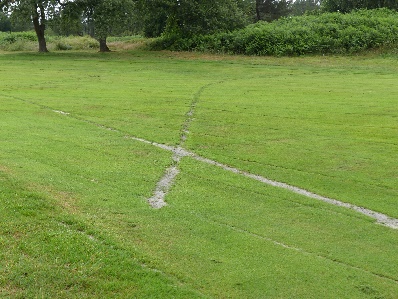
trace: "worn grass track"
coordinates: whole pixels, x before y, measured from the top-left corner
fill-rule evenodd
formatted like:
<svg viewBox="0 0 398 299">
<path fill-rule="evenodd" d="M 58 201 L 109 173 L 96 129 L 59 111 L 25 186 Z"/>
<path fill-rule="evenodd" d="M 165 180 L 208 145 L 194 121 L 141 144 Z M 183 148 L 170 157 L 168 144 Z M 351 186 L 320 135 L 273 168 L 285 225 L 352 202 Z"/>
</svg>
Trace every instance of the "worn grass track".
<svg viewBox="0 0 398 299">
<path fill-rule="evenodd" d="M 7 298 L 39 297 L 54 298 L 191 298 L 195 297 L 242 298 L 394 298 L 398 292 L 397 231 L 377 224 L 371 219 L 354 211 L 321 202 L 271 186 L 183 155 L 178 158 L 179 173 L 165 199 L 168 205 L 159 210 L 152 209 L 147 202 L 164 172 L 173 162 L 173 153 L 151 145 L 151 141 L 168 148 L 182 145 L 191 151 L 229 166 L 290 184 L 330 197 L 397 217 L 396 199 L 397 91 L 397 60 L 379 57 L 266 59 L 137 52 L 105 54 L 89 53 L 51 54 L 47 56 L 32 54 L 1 54 L 0 89 L 0 195 L 1 231 L 0 294 Z"/>
</svg>

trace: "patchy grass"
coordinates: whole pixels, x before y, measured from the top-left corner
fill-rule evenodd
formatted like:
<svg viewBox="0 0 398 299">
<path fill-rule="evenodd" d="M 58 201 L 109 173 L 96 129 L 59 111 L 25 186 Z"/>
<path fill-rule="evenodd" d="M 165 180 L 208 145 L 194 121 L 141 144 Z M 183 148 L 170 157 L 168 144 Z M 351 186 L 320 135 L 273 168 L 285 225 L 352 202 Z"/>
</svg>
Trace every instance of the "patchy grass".
<svg viewBox="0 0 398 299">
<path fill-rule="evenodd" d="M 93 50 L 98 51 L 99 47 L 99 44 L 97 40 L 89 36 L 58 36 L 50 35 L 46 37 L 47 47 L 49 51 L 83 51 Z M 0 51 L 15 52 L 29 51 L 33 52 L 38 50 L 36 33 L 32 32 L 18 32 L 12 33 L 0 32 Z M 146 39 L 140 36 L 125 36 L 123 37 L 109 37 L 107 41 L 110 48 L 112 50 L 122 51 L 135 49 L 144 47 L 151 39 Z"/>
<path fill-rule="evenodd" d="M 394 155 L 397 142 L 396 105 L 397 57 L 366 56 L 350 57 L 264 58 L 201 55 L 197 53 L 145 52 L 100 53 L 0 54 L 0 125 L 0 295 L 13 298 L 291 298 L 395 298 L 398 291 L 398 268 L 395 262 L 398 231 L 375 224 L 372 220 L 356 212 L 333 206 L 254 181 L 187 157 L 180 161 L 180 173 L 167 198 L 168 206 L 160 210 L 151 209 L 146 202 L 164 171 L 172 162 L 171 153 L 146 143 L 127 138 L 133 136 L 160 143 L 175 145 L 179 143 L 187 113 L 194 98 L 198 99 L 185 147 L 201 155 L 238 168 L 397 217 L 397 162 Z"/>
</svg>

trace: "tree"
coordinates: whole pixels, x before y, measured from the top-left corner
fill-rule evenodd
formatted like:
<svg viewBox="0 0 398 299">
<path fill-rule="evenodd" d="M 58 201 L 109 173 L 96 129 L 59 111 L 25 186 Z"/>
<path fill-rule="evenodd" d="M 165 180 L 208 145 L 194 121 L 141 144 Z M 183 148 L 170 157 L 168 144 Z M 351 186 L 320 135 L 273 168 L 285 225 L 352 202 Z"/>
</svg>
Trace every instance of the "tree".
<svg viewBox="0 0 398 299">
<path fill-rule="evenodd" d="M 335 12 L 340 11 L 338 12 L 346 13 L 351 11 L 355 9 L 366 9 L 387 8 L 397 10 L 398 8 L 398 0 L 323 0 L 322 5 L 323 9 L 330 12 Z"/>
<path fill-rule="evenodd" d="M 165 0 L 156 0 L 152 1 L 148 0 L 142 0 L 138 2 L 138 9 L 141 13 L 141 20 L 143 24 L 143 32 L 146 37 L 156 37 L 161 35 L 164 31 L 166 26 L 167 20 L 169 16 L 173 10 L 173 6 L 175 1 Z"/>
<path fill-rule="evenodd" d="M 49 26 L 56 34 L 61 35 L 67 36 L 72 34 L 73 35 L 83 35 L 83 22 L 82 9 L 77 5 L 75 1 L 69 1 L 71 2 L 66 2 L 62 4 L 62 9 L 58 10 L 57 14 L 53 16 L 51 20 L 49 20 Z"/>
<path fill-rule="evenodd" d="M 263 20 L 268 21 L 272 21 L 277 19 L 283 16 L 287 16 L 289 13 L 289 6 L 291 5 L 292 1 L 293 0 L 256 0 L 256 17 L 257 21 Z"/>
<path fill-rule="evenodd" d="M 145 23 L 144 32 L 146 36 L 158 36 L 162 33 L 175 34 L 187 37 L 198 34 L 208 34 L 220 31 L 225 31 L 237 29 L 242 27 L 248 23 L 248 19 L 245 15 L 239 0 L 220 0 L 216 1 L 212 0 L 140 0 L 139 6 L 143 14 Z"/>
<path fill-rule="evenodd" d="M 15 14 L 25 19 L 31 19 L 33 23 L 34 27 L 38 40 L 39 52 L 48 52 L 46 42 L 45 35 L 45 31 L 47 23 L 48 18 L 50 18 L 57 9 L 62 1 L 63 0 L 0 0 L 0 9 L 9 13 Z"/>
<path fill-rule="evenodd" d="M 305 14 L 305 13 L 320 10 L 320 8 L 321 0 L 295 0 L 291 5 L 291 15 L 297 16 Z"/>
<path fill-rule="evenodd" d="M 69 29 L 73 26 L 75 31 L 79 23 L 83 22 L 91 29 L 90 34 L 99 41 L 100 47 L 100 51 L 109 51 L 106 41 L 108 34 L 124 26 L 129 19 L 133 4 L 133 0 L 0 0 L 0 9 L 19 18 L 32 21 L 38 40 L 40 52 L 48 52 L 45 37 L 45 29 L 51 20 L 55 25 L 58 20 L 58 25 L 62 25 L 65 31 Z"/>
<path fill-rule="evenodd" d="M 71 14 L 80 15 L 85 26 L 88 32 L 92 37 L 96 38 L 99 42 L 101 52 L 106 52 L 110 51 L 107 45 L 107 38 L 109 34 L 119 31 L 124 28 L 132 17 L 134 5 L 134 0 L 77 0 L 69 4 Z M 77 10 L 80 14 L 75 14 Z"/>
<path fill-rule="evenodd" d="M 8 16 L 5 14 L 1 12 L 0 13 L 0 31 L 7 32 L 11 31 L 11 22 Z"/>
</svg>

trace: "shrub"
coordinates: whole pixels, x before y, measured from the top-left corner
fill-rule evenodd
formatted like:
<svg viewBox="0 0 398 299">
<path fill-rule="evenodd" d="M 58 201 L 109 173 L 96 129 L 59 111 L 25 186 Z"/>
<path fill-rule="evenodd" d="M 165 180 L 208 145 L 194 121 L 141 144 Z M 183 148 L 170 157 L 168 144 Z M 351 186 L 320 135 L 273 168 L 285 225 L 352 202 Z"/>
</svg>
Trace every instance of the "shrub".
<svg viewBox="0 0 398 299">
<path fill-rule="evenodd" d="M 318 15 L 310 15 L 286 18 L 273 22 L 260 22 L 250 25 L 243 29 L 228 33 L 221 33 L 212 35 L 184 38 L 176 35 L 172 36 L 165 36 L 155 41 L 151 48 L 160 49 L 205 51 L 252 55 L 299 55 L 311 53 L 354 53 L 359 51 L 398 43 L 398 12 L 385 9 L 377 9 L 375 10 L 360 10 L 349 14 L 333 13 L 326 13 Z"/>
<path fill-rule="evenodd" d="M 55 43 L 54 49 L 55 47 L 55 50 L 62 50 L 60 51 L 69 50 L 78 50 L 95 49 L 99 48 L 99 46 L 98 41 L 97 41 L 89 36 L 73 36 L 63 37 L 57 36 L 59 37 L 53 37 L 48 39 L 51 48 Z"/>
<path fill-rule="evenodd" d="M 37 41 L 36 33 L 32 32 L 16 32 L 14 33 L 2 33 L 0 36 L 0 48 L 1 50 L 10 51 L 29 51 L 33 49 Z"/>
<path fill-rule="evenodd" d="M 55 49 L 58 50 L 71 50 L 72 48 L 72 46 L 68 44 L 63 43 L 60 41 L 58 41 L 55 45 Z"/>
<path fill-rule="evenodd" d="M 17 32 L 8 34 L 5 36 L 3 38 L 4 41 L 9 43 L 13 43 L 17 41 L 17 40 L 30 41 L 36 41 L 37 39 L 36 34 L 33 32 L 29 31 L 27 32 Z"/>
<path fill-rule="evenodd" d="M 50 50 L 79 50 L 94 49 L 98 49 L 99 47 L 98 41 L 97 41 L 89 36 L 68 36 L 70 37 L 55 36 L 51 35 L 46 37 L 47 45 Z M 9 51 L 34 51 L 37 47 L 37 38 L 35 32 L 21 32 L 17 33 L 0 33 L 0 50 Z"/>
</svg>

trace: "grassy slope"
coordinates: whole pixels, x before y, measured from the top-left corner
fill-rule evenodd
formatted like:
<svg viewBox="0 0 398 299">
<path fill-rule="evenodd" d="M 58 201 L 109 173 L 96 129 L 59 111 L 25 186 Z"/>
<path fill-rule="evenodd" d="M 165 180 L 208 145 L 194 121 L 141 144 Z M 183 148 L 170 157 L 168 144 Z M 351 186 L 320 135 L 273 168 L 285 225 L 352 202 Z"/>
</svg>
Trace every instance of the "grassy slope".
<svg viewBox="0 0 398 299">
<path fill-rule="evenodd" d="M 271 178 L 309 189 L 321 194 L 366 207 L 398 217 L 396 201 L 398 191 L 396 187 L 398 162 L 396 158 L 398 139 L 397 115 L 396 111 L 398 94 L 396 72 L 398 65 L 394 60 L 389 68 L 364 65 L 364 62 L 343 60 L 335 63 L 347 64 L 330 67 L 314 66 L 265 66 L 260 63 L 252 65 L 252 72 L 242 71 L 239 78 L 227 79 L 223 82 L 205 89 L 199 106 L 197 120 L 193 125 L 195 134 L 189 141 L 192 148 L 219 161 L 237 166 Z"/>
<path fill-rule="evenodd" d="M 349 66 L 346 58 L 265 59 L 178 59 L 171 54 L 134 52 L 130 54 L 53 54 L 49 56 L 18 54 L 0 56 L 2 66 L 0 94 L 1 105 L 0 162 L 1 233 L 0 294 L 4 297 L 30 297 L 127 298 L 179 297 L 290 298 L 393 298 L 398 291 L 398 269 L 395 263 L 398 235 L 396 231 L 376 225 L 369 219 L 354 212 L 320 203 L 240 177 L 187 158 L 183 160 L 177 182 L 168 198 L 169 206 L 161 210 L 151 210 L 145 202 L 165 168 L 171 162 L 170 153 L 124 138 L 126 133 L 158 142 L 176 144 L 192 98 L 201 90 L 195 118 L 187 144 L 193 150 L 208 157 L 329 196 L 363 205 L 396 216 L 396 161 L 392 158 L 397 129 L 393 109 L 397 91 L 393 83 L 397 66 L 392 59 L 353 60 Z M 96 126 L 93 122 L 116 128 L 118 132 Z M 51 110 L 70 112 L 69 117 Z"/>
</svg>

